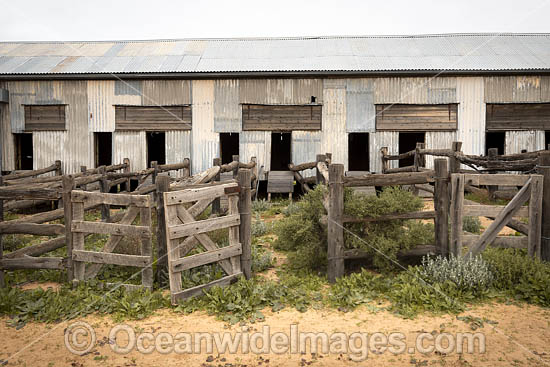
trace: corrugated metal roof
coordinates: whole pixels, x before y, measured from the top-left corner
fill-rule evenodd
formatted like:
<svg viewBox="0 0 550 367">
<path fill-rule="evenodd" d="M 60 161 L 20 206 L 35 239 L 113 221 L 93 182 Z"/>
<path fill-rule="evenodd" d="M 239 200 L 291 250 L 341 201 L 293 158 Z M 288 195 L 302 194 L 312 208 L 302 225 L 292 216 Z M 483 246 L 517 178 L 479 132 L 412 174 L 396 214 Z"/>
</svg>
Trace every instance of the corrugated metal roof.
<svg viewBox="0 0 550 367">
<path fill-rule="evenodd" d="M 357 36 L 333 37 L 206 39 L 132 41 L 68 42 L 10 42 L 0 43 L 0 75 L 63 74 L 185 73 L 308 72 L 384 72 L 423 71 L 501 71 L 550 70 L 550 34 L 449 34 L 443 35 L 395 36 Z"/>
</svg>

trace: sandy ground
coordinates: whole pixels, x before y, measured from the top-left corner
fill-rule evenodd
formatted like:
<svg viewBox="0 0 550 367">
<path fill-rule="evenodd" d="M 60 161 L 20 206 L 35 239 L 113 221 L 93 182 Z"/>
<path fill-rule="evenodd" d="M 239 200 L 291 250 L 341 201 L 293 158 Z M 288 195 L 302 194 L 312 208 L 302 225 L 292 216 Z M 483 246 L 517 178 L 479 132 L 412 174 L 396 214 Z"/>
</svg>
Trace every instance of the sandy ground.
<svg viewBox="0 0 550 367">
<path fill-rule="evenodd" d="M 96 345 L 88 355 L 80 356 L 69 353 L 64 342 L 64 331 L 71 322 L 50 325 L 32 323 L 19 330 L 7 326 L 5 317 L 0 323 L 0 335 L 3 342 L 0 359 L 8 360 L 8 366 L 209 366 L 366 366 L 541 366 L 550 365 L 550 311 L 531 306 L 522 306 L 496 304 L 473 308 L 464 314 L 487 318 L 497 323 L 493 326 L 487 323 L 475 331 L 484 333 L 486 338 L 486 352 L 473 354 L 409 353 L 395 355 L 387 351 L 379 355 L 370 352 L 363 363 L 352 361 L 346 354 L 311 354 L 309 350 L 304 354 L 274 354 L 218 354 L 215 350 L 210 354 L 181 354 L 173 352 L 164 355 L 155 350 L 147 355 L 134 350 L 127 354 L 118 354 L 113 351 L 108 337 L 110 329 L 116 324 L 108 317 L 91 316 L 78 320 L 87 322 L 94 328 L 97 338 Z M 472 332 L 469 324 L 451 315 L 437 316 L 422 316 L 412 320 L 404 320 L 384 311 L 376 313 L 369 312 L 365 307 L 345 314 L 334 310 L 310 310 L 303 314 L 287 308 L 275 314 L 265 309 L 266 322 L 245 325 L 250 336 L 267 324 L 272 334 L 279 331 L 290 334 L 290 324 L 297 324 L 299 332 L 343 332 L 349 335 L 354 332 L 370 333 L 379 332 L 385 333 L 400 332 L 406 335 L 407 349 L 415 344 L 415 337 L 422 332 L 432 333 L 436 336 L 440 333 Z M 242 331 L 243 326 L 238 325 L 230 326 L 202 313 L 184 315 L 164 310 L 145 320 L 126 322 L 136 333 L 151 332 L 156 336 L 165 331 L 174 335 L 179 332 L 231 332 Z M 120 334 L 116 341 L 124 347 L 127 338 Z"/>
</svg>

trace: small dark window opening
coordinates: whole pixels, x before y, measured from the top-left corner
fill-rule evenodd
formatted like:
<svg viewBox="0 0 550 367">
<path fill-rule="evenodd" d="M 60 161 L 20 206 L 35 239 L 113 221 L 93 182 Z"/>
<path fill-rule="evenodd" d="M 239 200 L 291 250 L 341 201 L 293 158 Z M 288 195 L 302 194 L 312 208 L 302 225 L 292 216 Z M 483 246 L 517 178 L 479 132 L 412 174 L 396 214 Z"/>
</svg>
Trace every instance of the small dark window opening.
<svg viewBox="0 0 550 367">
<path fill-rule="evenodd" d="M 285 133 L 273 132 L 271 138 L 272 138 L 271 145 L 271 171 L 288 171 L 288 164 L 291 163 L 291 133 Z"/>
<path fill-rule="evenodd" d="M 348 165 L 349 171 L 369 171 L 369 133 L 350 133 L 348 136 Z"/>
<path fill-rule="evenodd" d="M 425 143 L 425 132 L 399 132 L 399 154 L 405 153 L 416 149 L 416 143 Z M 405 167 L 414 165 L 414 156 L 412 156 L 399 160 L 399 167 Z"/>
<path fill-rule="evenodd" d="M 545 131 L 545 142 L 544 149 L 547 150 L 549 149 L 550 141 L 550 130 L 546 130 L 548 131 Z"/>
<path fill-rule="evenodd" d="M 316 103 L 316 97 L 315 96 L 311 96 L 311 101 L 312 105 L 314 103 Z"/>
<path fill-rule="evenodd" d="M 14 134 L 15 142 L 15 170 L 33 170 L 33 140 L 32 133 L 20 133 Z"/>
<path fill-rule="evenodd" d="M 146 132 L 147 148 L 147 162 L 149 168 L 151 163 L 151 162 L 155 161 L 159 164 L 166 164 L 165 132 Z"/>
<path fill-rule="evenodd" d="M 108 132 L 95 132 L 94 135 L 94 158 L 95 168 L 99 167 L 103 165 L 107 166 L 112 164 L 112 133 Z"/>
<path fill-rule="evenodd" d="M 220 133 L 220 147 L 222 164 L 232 163 L 233 159 L 233 155 L 239 155 L 239 133 Z"/>
<path fill-rule="evenodd" d="M 505 132 L 501 131 L 489 131 L 491 132 L 486 132 L 486 142 L 485 155 L 488 155 L 488 150 L 492 148 L 497 148 L 498 150 L 498 155 L 503 155 L 505 150 Z"/>
</svg>

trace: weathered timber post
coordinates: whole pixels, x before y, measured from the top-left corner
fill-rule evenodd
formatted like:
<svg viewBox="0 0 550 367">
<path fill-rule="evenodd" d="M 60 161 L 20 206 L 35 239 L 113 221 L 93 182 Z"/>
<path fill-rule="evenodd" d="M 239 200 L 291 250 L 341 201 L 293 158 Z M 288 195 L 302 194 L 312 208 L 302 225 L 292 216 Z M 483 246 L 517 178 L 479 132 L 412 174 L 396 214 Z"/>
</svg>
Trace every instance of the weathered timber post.
<svg viewBox="0 0 550 367">
<path fill-rule="evenodd" d="M 332 153 L 325 153 L 326 161 L 327 165 L 331 164 L 332 162 Z"/>
<path fill-rule="evenodd" d="M 544 178 L 537 175 L 531 176 L 530 192 L 530 196 L 528 210 L 529 208 L 528 233 L 528 255 L 531 257 L 541 258 L 542 223 L 541 221 L 542 217 L 543 184 Z"/>
<path fill-rule="evenodd" d="M 217 197 L 212 203 L 212 213 L 219 214 L 221 210 L 221 202 L 219 197 Z M 219 158 L 214 158 L 213 161 L 213 167 L 222 165 L 221 164 L 221 159 Z M 213 181 L 219 182 L 221 179 L 221 175 L 219 171 L 218 172 L 214 178 Z"/>
<path fill-rule="evenodd" d="M 498 149 L 496 148 L 492 148 L 488 149 L 488 161 L 487 163 L 488 167 L 486 168 L 491 168 L 495 167 L 496 156 L 498 155 Z M 497 192 L 498 186 L 490 185 L 489 187 L 488 185 L 488 190 L 490 198 L 494 199 L 494 194 L 496 190 Z M 496 173 L 495 171 L 491 171 L 488 173 L 492 174 Z"/>
<path fill-rule="evenodd" d="M 72 211 L 71 193 L 75 186 L 74 178 L 70 175 L 66 175 L 62 177 L 62 192 L 63 202 L 65 233 L 65 240 L 67 251 L 67 278 L 69 282 L 72 282 L 74 278 L 74 269 L 72 256 L 73 244 L 73 238 L 71 229 L 73 212 Z"/>
<path fill-rule="evenodd" d="M 80 167 L 80 171 L 85 175 L 85 173 L 87 170 L 87 166 L 84 166 L 84 165 Z M 80 184 L 80 189 L 86 191 L 87 189 L 87 185 L 85 184 L 81 185 Z"/>
<path fill-rule="evenodd" d="M 0 265 L 0 288 L 2 288 L 6 286 L 5 281 L 5 274 L 3 269 Z M 4 222 L 4 209 L 3 200 L 0 200 L 0 222 Z M 3 257 L 3 237 L 1 233 L 0 236 L 0 263 Z M 3 184 L 3 179 L 0 171 L 0 186 L 4 185 Z"/>
<path fill-rule="evenodd" d="M 150 164 L 153 169 L 152 178 L 152 183 L 155 184 L 156 184 L 158 173 L 159 171 L 158 166 L 158 162 L 156 161 L 151 161 Z"/>
<path fill-rule="evenodd" d="M 240 216 L 239 236 L 242 247 L 241 264 L 241 268 L 246 278 L 249 279 L 252 277 L 251 263 L 252 265 L 251 242 L 251 171 L 248 169 L 241 169 L 238 174 L 238 181 L 240 188 L 238 208 Z"/>
<path fill-rule="evenodd" d="M 344 229 L 343 225 L 344 199 L 344 187 L 343 183 L 344 171 L 344 166 L 341 164 L 331 164 L 329 167 L 329 197 L 328 220 L 328 278 L 329 282 L 334 283 L 336 279 L 344 275 L 344 259 L 343 255 L 344 247 Z"/>
<path fill-rule="evenodd" d="M 237 179 L 239 170 L 239 155 L 234 155 L 233 154 L 232 159 L 235 163 L 236 160 L 237 164 L 236 166 L 233 170 L 233 178 L 236 179 Z"/>
<path fill-rule="evenodd" d="M 455 154 L 453 157 L 449 158 L 449 170 L 451 174 L 454 173 L 458 173 L 460 169 L 461 165 L 460 161 L 456 158 L 456 152 L 457 153 L 461 152 L 462 142 L 461 142 L 456 141 L 452 143 L 452 145 L 451 149 Z"/>
<path fill-rule="evenodd" d="M 164 284 L 168 270 L 167 246 L 166 229 L 167 224 L 165 220 L 165 214 L 164 199 L 163 192 L 170 192 L 170 178 L 166 176 L 160 176 L 156 183 L 156 202 L 157 224 L 157 258 L 156 277 L 159 284 Z"/>
<path fill-rule="evenodd" d="M 55 175 L 57 176 L 61 176 L 62 174 L 62 167 L 61 162 L 60 160 L 56 160 L 55 163 Z"/>
<path fill-rule="evenodd" d="M 317 167 L 316 165 L 316 184 L 326 184 L 326 183 L 323 176 Z M 316 161 L 317 163 L 326 161 L 326 155 L 322 154 L 318 154 L 317 156 L 316 154 Z"/>
<path fill-rule="evenodd" d="M 252 181 L 252 185 L 253 189 L 256 189 L 256 182 L 259 178 L 258 177 L 258 170 L 257 159 L 254 155 L 252 158 L 251 156 L 251 162 L 255 163 L 254 164 L 254 166 L 252 170 L 252 177 L 253 177 Z"/>
<path fill-rule="evenodd" d="M 130 162 L 129 158 L 125 158 L 124 157 L 123 162 L 125 165 L 124 169 L 123 167 L 123 172 L 126 173 L 130 173 L 131 171 L 130 166 Z M 131 178 L 129 177 L 127 177 L 125 185 L 125 191 L 129 193 L 131 190 Z"/>
<path fill-rule="evenodd" d="M 450 207 L 451 229 L 451 236 L 449 248 L 450 253 L 456 256 L 460 256 L 462 243 L 463 220 L 464 188 L 465 180 L 463 174 L 453 174 L 451 177 L 451 192 L 452 197 Z"/>
<path fill-rule="evenodd" d="M 183 168 L 183 177 L 190 177 L 190 168 L 191 170 L 190 163 L 190 159 L 188 158 L 184 158 L 184 163 L 186 163 L 186 167 Z"/>
<path fill-rule="evenodd" d="M 425 167 L 426 163 L 425 162 L 425 155 L 421 154 L 421 150 L 425 148 L 425 144 L 423 143 L 417 142 L 415 148 L 414 158 L 413 163 L 415 172 L 419 172 L 421 167 Z M 412 185 L 414 195 L 418 195 L 419 191 L 416 185 Z"/>
<path fill-rule="evenodd" d="M 103 193 L 108 193 L 110 190 L 110 188 L 108 180 L 106 176 L 106 168 L 105 166 L 101 166 L 100 168 L 99 166 L 99 172 L 102 176 L 102 177 L 99 182 L 100 186 L 100 191 Z M 102 204 L 101 207 L 101 211 L 102 219 L 103 221 L 107 221 L 110 217 L 110 205 L 106 204 Z"/>
<path fill-rule="evenodd" d="M 389 162 L 387 158 L 386 157 L 388 154 L 388 147 L 382 147 L 380 150 L 381 155 L 381 159 L 382 167 L 381 165 L 382 171 L 382 173 L 386 173 L 388 171 L 389 167 Z"/>
<path fill-rule="evenodd" d="M 449 191 L 448 187 L 449 183 L 449 174 L 447 166 L 447 160 L 444 158 L 438 158 L 434 160 L 435 178 L 434 201 L 434 207 L 436 212 L 435 223 L 435 238 L 436 246 L 442 256 L 448 256 L 449 252 L 449 227 L 448 223 L 449 213 Z"/>
<path fill-rule="evenodd" d="M 537 172 L 544 176 L 543 181 L 542 211 L 542 213 L 541 248 L 540 254 L 543 261 L 550 261 L 550 150 L 539 152 L 537 163 Z"/>
</svg>

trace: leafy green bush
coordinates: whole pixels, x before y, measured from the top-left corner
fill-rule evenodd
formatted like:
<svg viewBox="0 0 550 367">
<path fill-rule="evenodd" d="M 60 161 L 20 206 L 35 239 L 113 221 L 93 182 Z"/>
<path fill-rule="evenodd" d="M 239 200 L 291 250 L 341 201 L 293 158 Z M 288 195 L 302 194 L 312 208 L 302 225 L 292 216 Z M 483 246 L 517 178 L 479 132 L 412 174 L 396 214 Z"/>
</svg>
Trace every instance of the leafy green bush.
<svg viewBox="0 0 550 367">
<path fill-rule="evenodd" d="M 299 204 L 298 206 L 295 202 L 291 201 L 282 211 L 282 214 L 286 217 L 287 217 L 295 213 L 299 210 Z"/>
<path fill-rule="evenodd" d="M 489 248 L 484 251 L 482 255 L 489 265 L 491 270 L 494 275 L 493 287 L 498 290 L 503 291 L 519 300 L 546 307 L 550 307 L 550 263 L 530 258 L 524 249 L 507 249 Z"/>
<path fill-rule="evenodd" d="M 270 268 L 273 266 L 273 261 L 272 252 L 267 250 L 260 246 L 253 244 L 252 247 L 252 272 L 261 272 Z"/>
<path fill-rule="evenodd" d="M 252 211 L 255 212 L 262 212 L 266 211 L 271 208 L 271 203 L 264 199 L 259 199 L 261 200 L 256 200 L 252 201 Z"/>
<path fill-rule="evenodd" d="M 490 287 L 493 280 L 493 275 L 490 270 L 488 265 L 481 256 L 457 257 L 451 254 L 448 258 L 441 256 L 432 257 L 428 255 L 422 258 L 422 266 L 419 268 L 422 279 L 430 284 L 450 282 L 454 283 L 459 290 L 469 290 L 476 294 L 480 294 L 486 291 Z"/>
<path fill-rule="evenodd" d="M 481 232 L 481 222 L 479 218 L 479 217 L 466 216 L 464 217 L 463 218 L 463 230 L 474 234 L 480 234 Z"/>
<path fill-rule="evenodd" d="M 327 238 L 326 227 L 320 224 L 321 217 L 325 215 L 323 200 L 327 190 L 326 186 L 318 185 L 315 189 L 306 194 L 301 201 L 296 204 L 297 208 L 292 214 L 276 223 L 275 232 L 278 237 L 274 244 L 275 248 L 292 252 L 289 256 L 289 263 L 295 268 L 322 269 L 326 264 Z M 434 236 L 433 225 L 415 221 L 394 220 L 380 222 L 347 224 L 344 233 L 345 248 L 358 248 L 372 255 L 375 266 L 380 269 L 391 269 L 399 251 L 405 250 L 417 245 L 430 244 L 434 242 Z M 387 214 L 411 212 L 421 209 L 423 205 L 422 200 L 411 193 L 397 188 L 390 188 L 385 189 L 379 196 L 359 194 L 350 189 L 345 189 L 345 215 L 357 217 L 376 217 Z"/>
<path fill-rule="evenodd" d="M 261 220 L 259 214 L 256 214 L 256 219 L 252 221 L 251 226 L 251 232 L 252 236 L 257 237 L 263 236 L 264 235 L 269 231 L 269 227 L 268 224 Z"/>
</svg>

